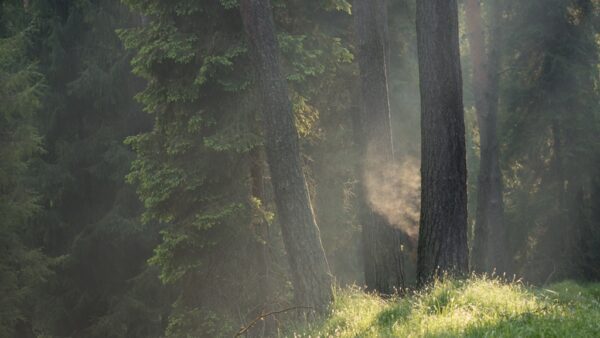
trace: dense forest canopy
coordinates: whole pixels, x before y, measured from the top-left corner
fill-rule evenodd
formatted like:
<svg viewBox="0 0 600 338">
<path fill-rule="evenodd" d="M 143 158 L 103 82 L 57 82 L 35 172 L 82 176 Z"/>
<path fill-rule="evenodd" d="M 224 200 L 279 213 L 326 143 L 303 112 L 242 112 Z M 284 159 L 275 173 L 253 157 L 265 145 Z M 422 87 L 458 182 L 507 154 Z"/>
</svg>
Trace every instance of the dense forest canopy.
<svg viewBox="0 0 600 338">
<path fill-rule="evenodd" d="M 408 297 L 438 279 L 488 275 L 541 287 L 568 279 L 583 283 L 600 281 L 600 0 L 319 0 L 1 0 L 0 5 L 0 337 L 230 337 L 240 330 L 248 336 L 287 336 L 295 323 L 330 313 L 332 301 L 358 299 L 375 308 L 374 301 L 344 289 L 353 285 L 385 297 Z M 460 295 L 471 286 L 449 282 L 447 289 Z M 523 289 L 490 283 L 520 296 Z"/>
</svg>

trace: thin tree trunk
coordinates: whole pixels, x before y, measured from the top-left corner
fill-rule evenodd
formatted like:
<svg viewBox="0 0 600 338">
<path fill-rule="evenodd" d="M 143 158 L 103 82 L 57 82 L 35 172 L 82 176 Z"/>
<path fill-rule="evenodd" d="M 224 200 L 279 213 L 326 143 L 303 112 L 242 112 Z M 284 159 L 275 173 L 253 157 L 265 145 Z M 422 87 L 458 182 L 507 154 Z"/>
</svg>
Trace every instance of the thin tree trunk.
<svg viewBox="0 0 600 338">
<path fill-rule="evenodd" d="M 421 110 L 421 177 L 421 210 L 417 270 L 417 281 L 420 287 L 444 273 L 459 275 L 468 273 L 467 221 L 466 162 L 464 115 L 462 97 L 462 81 L 458 37 L 458 10 L 456 0 L 419 0 L 417 4 L 417 36 L 420 82 Z"/>
<path fill-rule="evenodd" d="M 506 232 L 504 224 L 503 200 L 502 193 L 502 178 L 499 163 L 499 153 L 497 135 L 498 77 L 499 54 L 496 45 L 499 41 L 499 23 L 501 12 L 499 1 L 494 2 L 491 13 L 491 21 L 492 25 L 490 34 L 489 55 L 486 51 L 480 0 L 466 0 L 466 19 L 470 49 L 471 60 L 473 68 L 473 78 L 472 82 L 480 136 L 480 164 L 477 189 L 477 207 L 472 256 L 473 270 L 480 272 L 505 272 L 507 268 L 506 263 Z"/>
<path fill-rule="evenodd" d="M 368 200 L 367 175 L 381 175 L 384 170 L 390 170 L 393 166 L 393 152 L 387 78 L 387 53 L 386 42 L 387 30 L 385 1 L 355 0 L 353 6 L 355 26 L 358 64 L 359 63 L 362 98 L 362 108 L 359 113 L 358 123 L 354 126 L 356 139 L 360 149 L 359 168 L 361 183 L 358 193 L 361 206 L 360 219 L 362 224 L 364 273 L 367 288 L 382 293 L 391 293 L 403 287 L 402 253 L 401 248 L 402 232 L 391 225 L 384 216 L 377 212 Z"/>
<path fill-rule="evenodd" d="M 265 146 L 271 177 L 278 218 L 281 225 L 283 239 L 291 269 L 296 305 L 312 307 L 319 311 L 325 311 L 333 297 L 332 290 L 332 278 L 322 245 L 320 235 L 309 199 L 308 191 L 302 169 L 297 131 L 288 95 L 287 83 L 281 73 L 275 29 L 269 0 L 242 0 L 240 6 L 244 28 L 250 43 L 259 80 L 259 85 L 263 105 L 265 136 Z"/>
<path fill-rule="evenodd" d="M 270 236 L 269 231 L 269 225 L 265 219 L 259 219 L 255 225 L 254 231 L 255 237 L 253 254 L 256 260 L 255 270 L 257 275 L 256 310 L 252 315 L 253 319 L 263 314 L 271 311 L 270 307 L 271 293 L 272 288 L 269 273 L 268 245 Z M 255 147 L 249 152 L 250 162 L 251 194 L 264 207 L 264 199 L 263 160 L 259 146 Z M 248 333 L 250 337 L 261 337 L 270 336 L 274 333 L 275 325 L 273 318 L 269 317 L 261 321 L 260 325 L 255 325 Z"/>
<path fill-rule="evenodd" d="M 553 172 L 556 182 L 557 192 L 555 210 L 557 214 L 552 220 L 549 235 L 556 244 L 551 248 L 555 253 L 555 259 L 553 263 L 558 269 L 558 278 L 565 278 L 572 277 L 569 272 L 573 263 L 570 258 L 570 247 L 574 230 L 572 224 L 576 221 L 573 219 L 569 219 L 570 211 L 567 206 L 566 199 L 567 192 L 566 187 L 566 179 L 564 171 L 563 154 L 564 139 L 560 121 L 553 119 L 551 128 L 553 139 L 552 145 L 553 155 Z"/>
</svg>

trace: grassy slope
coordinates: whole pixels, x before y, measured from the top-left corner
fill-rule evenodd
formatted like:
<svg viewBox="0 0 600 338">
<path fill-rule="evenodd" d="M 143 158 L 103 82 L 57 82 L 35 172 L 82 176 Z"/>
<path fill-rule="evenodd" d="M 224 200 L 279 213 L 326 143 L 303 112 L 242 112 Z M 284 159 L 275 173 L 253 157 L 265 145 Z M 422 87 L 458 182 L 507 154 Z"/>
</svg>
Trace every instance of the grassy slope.
<svg viewBox="0 0 600 338">
<path fill-rule="evenodd" d="M 430 290 L 404 298 L 384 300 L 374 295 L 367 294 L 357 288 L 338 291 L 331 315 L 324 320 L 313 323 L 312 327 L 296 328 L 290 336 L 301 337 L 451 337 L 459 336 L 474 337 L 600 337 L 600 284 L 579 285 L 573 282 L 564 282 L 540 289 L 527 288 L 518 283 L 505 284 L 496 280 L 482 279 L 472 279 L 467 281 L 449 281 L 436 283 Z"/>
</svg>

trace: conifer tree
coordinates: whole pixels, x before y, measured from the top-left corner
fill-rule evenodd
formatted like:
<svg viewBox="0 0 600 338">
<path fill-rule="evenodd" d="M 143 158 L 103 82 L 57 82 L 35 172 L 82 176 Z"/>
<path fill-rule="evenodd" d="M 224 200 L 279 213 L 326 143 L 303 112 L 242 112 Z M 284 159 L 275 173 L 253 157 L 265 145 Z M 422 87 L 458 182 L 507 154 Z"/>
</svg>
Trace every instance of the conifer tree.
<svg viewBox="0 0 600 338">
<path fill-rule="evenodd" d="M 281 225 L 283 238 L 292 271 L 295 299 L 299 306 L 313 307 L 320 311 L 324 311 L 332 299 L 332 278 L 322 245 L 319 230 L 315 220 L 301 163 L 297 132 L 288 95 L 287 85 L 282 75 L 274 24 L 269 0 L 243 0 L 240 5 L 245 31 L 250 42 L 255 66 L 259 75 L 258 83 L 264 117 L 265 144 L 279 221 Z"/>
<path fill-rule="evenodd" d="M 486 41 L 480 0 L 469 0 L 465 3 L 470 55 L 473 70 L 472 85 L 479 129 L 480 160 L 477 187 L 477 207 L 472 254 L 472 266 L 476 271 L 492 273 L 494 271 L 501 273 L 506 271 L 506 230 L 503 219 L 503 191 L 502 176 L 499 163 L 499 145 L 497 133 L 497 121 L 499 81 L 499 52 L 498 47 L 500 34 L 501 6 L 499 1 L 493 2 L 489 15 L 490 26 L 487 46 Z"/>
<path fill-rule="evenodd" d="M 31 43 L 32 17 L 25 11 L 19 1 L 3 3 L 0 7 L 0 103 L 0 184 L 0 337 L 29 336 L 32 331 L 32 319 L 35 308 L 37 293 L 44 280 L 51 275 L 51 260 L 34 246 L 36 242 L 32 236 L 35 231 L 35 225 L 31 222 L 41 209 L 36 188 L 32 183 L 31 163 L 39 157 L 42 151 L 40 138 L 35 119 L 40 111 L 44 82 L 44 77 L 37 69 L 34 58 L 28 53 Z"/>
<path fill-rule="evenodd" d="M 419 235 L 417 271 L 417 282 L 422 286 L 437 275 L 448 274 L 464 274 L 468 272 L 466 171 L 465 133 L 462 95 L 462 81 L 458 37 L 458 10 L 456 1 L 421 0 L 417 4 L 417 32 L 421 101 L 421 177 L 421 211 Z"/>
<path fill-rule="evenodd" d="M 366 183 L 368 175 L 382 176 L 394 166 L 394 160 L 388 92 L 388 69 L 387 13 L 387 1 L 370 1 L 356 0 L 353 4 L 357 53 L 360 75 L 362 98 L 362 107 L 360 116 L 355 124 L 357 140 L 360 148 L 359 171 L 361 184 L 358 195 L 361 200 L 360 218 L 362 223 L 365 281 L 368 288 L 383 293 L 391 293 L 403 287 L 404 283 L 402 260 L 402 232 L 391 225 L 384 215 L 377 211 L 368 199 L 368 187 Z"/>
</svg>

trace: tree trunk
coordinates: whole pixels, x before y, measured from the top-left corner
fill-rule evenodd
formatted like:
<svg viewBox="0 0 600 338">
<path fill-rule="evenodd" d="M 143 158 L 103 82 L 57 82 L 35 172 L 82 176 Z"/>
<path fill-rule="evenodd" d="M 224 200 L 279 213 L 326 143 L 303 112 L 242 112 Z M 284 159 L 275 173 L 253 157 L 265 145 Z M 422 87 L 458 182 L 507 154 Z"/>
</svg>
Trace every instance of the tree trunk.
<svg viewBox="0 0 600 338">
<path fill-rule="evenodd" d="M 269 225 L 265 219 L 258 219 L 254 225 L 255 240 L 253 241 L 254 245 L 254 252 L 252 254 L 255 258 L 256 262 L 254 268 L 257 275 L 256 284 L 256 309 L 252 314 L 251 320 L 271 311 L 270 306 L 272 289 L 270 276 L 268 248 L 269 238 Z M 260 202 L 262 208 L 265 204 L 264 198 L 263 161 L 260 149 L 257 145 L 249 152 L 250 168 L 251 190 L 252 197 Z M 271 336 L 275 331 L 275 323 L 272 317 L 268 317 L 260 322 L 260 325 L 255 325 L 248 333 L 248 337 L 260 337 Z"/>
<path fill-rule="evenodd" d="M 421 209 L 417 269 L 417 282 L 421 287 L 434 277 L 445 273 L 462 275 L 468 273 L 467 221 L 466 162 L 464 116 L 462 97 L 462 83 L 458 37 L 458 12 L 456 0 L 419 0 L 417 4 L 417 36 L 420 82 L 421 110 L 421 177 Z"/>
<path fill-rule="evenodd" d="M 362 108 L 359 113 L 358 123 L 355 123 L 355 138 L 360 149 L 359 166 L 361 185 L 358 192 L 361 206 L 360 216 L 363 238 L 363 253 L 365 280 L 367 288 L 382 293 L 392 293 L 403 286 L 402 252 L 401 248 L 402 232 L 391 225 L 384 215 L 379 214 L 369 202 L 366 181 L 368 175 L 382 175 L 384 170 L 390 170 L 393 166 L 393 152 L 387 78 L 387 53 L 386 42 L 387 30 L 385 1 L 355 0 L 353 6 L 356 37 L 357 55 L 359 66 L 362 97 Z"/>
<path fill-rule="evenodd" d="M 322 245 L 319 232 L 310 202 L 305 179 L 302 170 L 298 137 L 288 93 L 287 84 L 281 73 L 275 29 L 269 0 L 242 0 L 240 6 L 244 28 L 250 43 L 259 80 L 264 116 L 265 146 L 271 177 L 278 218 L 281 225 L 283 239 L 290 265 L 296 304 L 300 306 L 310 306 L 321 312 L 326 310 L 332 298 L 332 278 Z"/>
<path fill-rule="evenodd" d="M 499 41 L 499 23 L 501 12 L 499 1 L 494 2 L 491 13 L 491 21 L 492 25 L 490 34 L 489 55 L 486 53 L 484 31 L 482 23 L 480 0 L 466 0 L 466 19 L 473 72 L 472 83 L 480 135 L 480 164 L 477 189 L 477 205 L 472 256 L 473 270 L 480 272 L 505 272 L 507 268 L 505 255 L 507 242 L 504 221 L 502 189 L 502 177 L 499 165 L 499 153 L 497 136 L 498 76 L 499 53 L 496 45 Z"/>
<path fill-rule="evenodd" d="M 572 224 L 576 222 L 576 219 L 570 219 L 571 214 L 567 204 L 567 191 L 566 187 L 572 188 L 572 185 L 567 184 L 563 162 L 565 139 L 559 119 L 553 119 L 551 127 L 553 140 L 552 144 L 553 156 L 553 174 L 554 176 L 557 196 L 555 207 L 556 215 L 552 218 L 550 228 L 548 235 L 551 241 L 555 243 L 551 248 L 554 253 L 553 264 L 557 271 L 555 280 L 565 279 L 571 277 L 570 271 L 574 263 L 571 259 L 570 252 L 570 247 L 572 243 L 572 238 L 575 228 Z M 552 280 L 548 277 L 548 281 Z"/>
</svg>

